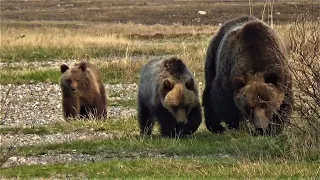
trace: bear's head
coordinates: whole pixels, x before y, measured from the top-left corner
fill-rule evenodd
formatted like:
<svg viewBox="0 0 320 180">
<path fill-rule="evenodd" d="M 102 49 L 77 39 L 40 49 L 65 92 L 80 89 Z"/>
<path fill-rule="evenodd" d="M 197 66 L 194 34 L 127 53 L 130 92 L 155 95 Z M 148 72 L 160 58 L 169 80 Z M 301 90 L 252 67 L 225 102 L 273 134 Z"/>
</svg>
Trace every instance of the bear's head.
<svg viewBox="0 0 320 180">
<path fill-rule="evenodd" d="M 283 103 L 285 95 L 285 87 L 280 83 L 284 81 L 279 73 L 275 72 L 267 72 L 263 73 L 257 73 L 253 75 L 249 75 L 237 77 L 234 77 L 232 80 L 234 91 L 234 100 L 236 105 L 242 113 L 259 132 L 265 132 L 272 119 L 274 114 L 280 109 L 280 105 Z"/>
<path fill-rule="evenodd" d="M 60 69 L 61 69 L 62 76 L 61 77 L 61 86 L 65 87 L 69 92 L 74 93 L 76 93 L 87 88 L 88 88 L 88 76 L 86 72 L 86 70 L 87 68 L 85 63 L 79 63 L 81 64 L 76 64 L 72 67 L 70 68 L 65 64 L 61 65 Z"/>
<path fill-rule="evenodd" d="M 163 82 L 163 98 L 161 98 L 162 104 L 175 118 L 178 124 L 186 124 L 188 120 L 187 117 L 191 110 L 199 103 L 198 101 L 198 97 L 197 92 L 193 78 L 189 78 L 189 79 L 185 81 L 181 81 L 173 82 L 175 81 L 169 79 L 165 79 Z"/>
</svg>

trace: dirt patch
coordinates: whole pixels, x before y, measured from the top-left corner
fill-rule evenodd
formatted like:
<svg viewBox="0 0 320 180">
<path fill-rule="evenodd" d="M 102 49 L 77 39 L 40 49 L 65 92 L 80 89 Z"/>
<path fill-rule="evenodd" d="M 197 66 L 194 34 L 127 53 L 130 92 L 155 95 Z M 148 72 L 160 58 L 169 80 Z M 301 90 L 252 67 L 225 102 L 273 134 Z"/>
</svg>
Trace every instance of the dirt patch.
<svg viewBox="0 0 320 180">
<path fill-rule="evenodd" d="M 113 0 L 105 1 L 101 0 L 93 1 L 86 0 L 80 1 L 73 0 L 63 1 L 56 0 L 48 1 L 44 0 L 34 1 L 26 1 L 22 0 L 14 1 L 4 0 L 1 4 L 1 16 L 2 20 L 46 21 L 72 21 L 125 23 L 129 22 L 145 24 L 174 24 L 176 23 L 186 25 L 205 25 L 203 24 L 217 25 L 237 16 L 249 14 L 248 0 L 218 0 L 214 1 L 206 0 L 179 0 L 173 1 L 169 0 L 155 1 L 138 0 L 134 1 L 118 0 Z M 274 5 L 273 16 L 275 24 L 290 22 L 294 21 L 298 15 L 307 14 L 314 16 L 316 19 L 320 17 L 320 2 L 313 0 L 296 1 L 286 0 L 276 1 Z M 261 17 L 264 5 L 260 0 L 259 2 L 253 2 L 253 12 L 256 17 Z M 205 11 L 206 13 L 199 13 L 199 11 Z"/>
</svg>

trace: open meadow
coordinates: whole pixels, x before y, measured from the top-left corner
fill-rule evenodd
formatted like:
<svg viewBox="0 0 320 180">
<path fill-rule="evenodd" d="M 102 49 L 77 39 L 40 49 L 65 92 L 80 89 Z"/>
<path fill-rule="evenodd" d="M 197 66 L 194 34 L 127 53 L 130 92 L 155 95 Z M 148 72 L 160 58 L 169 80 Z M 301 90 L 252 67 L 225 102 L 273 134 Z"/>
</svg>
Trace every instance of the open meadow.
<svg viewBox="0 0 320 180">
<path fill-rule="evenodd" d="M 206 52 L 209 42 L 222 23 L 237 16 L 249 14 L 248 1 L 228 0 L 206 1 L 202 0 L 188 1 L 142 1 L 111 0 L 107 1 L 71 0 L 61 1 L 55 0 L 21 1 L 0 0 L 1 5 L 0 68 L 0 179 L 23 178 L 139 178 L 143 179 L 172 178 L 194 179 L 199 178 L 226 178 L 249 179 L 253 178 L 320 179 L 320 28 L 320 2 L 311 0 L 297 1 L 281 0 L 273 4 L 273 26 L 287 46 L 294 82 L 295 105 L 290 124 L 286 128 L 283 134 L 276 136 L 253 136 L 248 130 L 228 131 L 224 135 L 211 134 L 202 123 L 197 132 L 191 136 L 174 139 L 160 137 L 157 127 L 153 135 L 149 137 L 140 136 L 136 112 L 137 84 L 141 67 L 150 59 L 162 56 L 180 56 L 194 73 L 202 93 L 204 82 L 204 65 Z M 68 64 L 81 61 L 90 61 L 101 69 L 107 92 L 108 106 L 108 117 L 106 121 L 86 120 L 65 121 L 62 116 L 61 93 L 59 83 L 61 63 Z M 264 1 L 253 2 L 253 13 L 260 19 L 264 6 Z M 205 15 L 198 14 L 197 11 L 207 11 Z"/>
</svg>

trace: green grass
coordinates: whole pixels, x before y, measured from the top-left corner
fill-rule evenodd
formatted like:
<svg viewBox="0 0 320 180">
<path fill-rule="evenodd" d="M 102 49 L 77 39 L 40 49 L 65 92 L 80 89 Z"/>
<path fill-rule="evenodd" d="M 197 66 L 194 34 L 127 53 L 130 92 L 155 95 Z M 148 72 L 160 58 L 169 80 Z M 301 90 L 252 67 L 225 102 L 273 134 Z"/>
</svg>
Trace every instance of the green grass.
<svg viewBox="0 0 320 180">
<path fill-rule="evenodd" d="M 107 151 L 117 152 L 122 151 L 134 152 L 147 151 L 156 152 L 171 155 L 175 154 L 180 155 L 195 155 L 197 156 L 223 153 L 242 156 L 251 155 L 247 158 L 257 158 L 261 156 L 266 158 L 271 157 L 278 157 L 283 156 L 286 151 L 286 138 L 283 136 L 274 137 L 262 136 L 254 136 L 241 132 L 229 132 L 225 135 L 214 135 L 207 131 L 203 126 L 192 136 L 176 139 L 160 137 L 156 126 L 154 135 L 149 137 L 140 137 L 136 118 L 130 118 L 128 119 L 109 119 L 105 122 L 93 121 L 80 121 L 62 122 L 48 125 L 45 127 L 21 128 L 4 128 L 0 129 L 0 134 L 18 134 L 50 134 L 59 133 L 86 132 L 101 131 L 112 134 L 121 134 L 115 138 L 90 141 L 82 140 L 58 144 L 28 146 L 19 148 L 16 154 L 25 156 L 45 154 L 56 152 L 64 152 L 66 153 L 73 152 L 76 148 L 77 152 L 84 153 L 95 154 Z"/>
<path fill-rule="evenodd" d="M 125 119 L 121 118 L 110 118 L 105 121 L 85 120 L 77 120 L 66 122 L 68 121 L 62 121 L 46 125 L 47 126 L 25 127 L 20 127 L 0 128 L 0 134 L 36 134 L 40 135 L 56 133 L 64 133 L 81 132 L 100 131 L 104 131 L 108 132 L 113 131 L 126 131 L 127 129 L 131 129 L 131 131 L 137 131 L 138 129 L 137 124 L 137 120 L 132 118 Z"/>
<path fill-rule="evenodd" d="M 75 151 L 79 153 L 90 154 L 95 154 L 107 152 L 156 152 L 161 154 L 187 156 L 205 156 L 221 154 L 230 154 L 233 156 L 246 157 L 249 159 L 256 159 L 260 157 L 267 159 L 271 157 L 283 157 L 286 149 L 283 137 L 272 138 L 268 137 L 254 137 L 244 134 L 236 133 L 225 136 L 214 135 L 204 132 L 200 133 L 200 132 L 192 137 L 176 139 L 163 138 L 157 135 L 149 137 L 140 137 L 136 131 L 136 136 L 129 132 L 119 132 L 124 136 L 118 138 L 89 141 L 82 140 L 65 143 L 57 144 L 29 146 L 22 147 L 17 150 L 17 155 L 27 156 L 57 153 L 71 153 Z"/>
<path fill-rule="evenodd" d="M 136 104 L 136 99 L 131 99 L 129 100 L 109 100 L 108 103 L 109 106 L 119 106 L 127 108 L 133 108 Z"/>
<path fill-rule="evenodd" d="M 58 83 L 61 75 L 60 71 L 55 69 L 39 70 L 34 69 L 32 70 L 25 70 L 25 69 L 21 71 L 13 70 L 5 70 L 0 72 L 0 84 L 22 84 L 31 82 L 35 83 L 40 82 L 51 82 Z"/>
<path fill-rule="evenodd" d="M 47 69 L 37 69 L 33 67 L 25 67 L 27 68 L 21 67 L 9 68 L 4 68 L 0 73 L 0 84 L 22 84 L 31 82 L 35 83 L 40 82 L 46 82 L 59 83 L 60 77 L 61 76 L 60 67 L 53 68 Z M 143 62 L 129 62 L 130 65 L 124 65 L 117 63 L 113 63 L 107 64 L 106 62 L 103 66 L 99 66 L 105 83 L 112 84 L 116 84 L 124 82 L 129 83 L 137 82 L 141 67 Z"/>
<path fill-rule="evenodd" d="M 15 67 L 3 67 L 0 73 L 0 84 L 23 84 L 32 82 L 33 83 L 44 82 L 59 83 L 61 75 L 60 66 L 54 67 L 49 67 L 39 68 L 28 66 L 24 67 L 20 65 Z M 128 65 L 118 62 L 111 63 L 111 62 L 99 62 L 99 66 L 104 82 L 108 84 L 131 83 L 137 83 L 139 77 L 140 71 L 146 60 L 140 61 L 128 61 Z M 196 78 L 199 82 L 203 81 L 204 74 L 203 70 L 198 72 L 198 67 L 194 67 L 193 70 L 197 73 L 194 73 Z"/>
<path fill-rule="evenodd" d="M 26 61 L 30 62 L 37 61 L 44 61 L 58 59 L 77 59 L 90 58 L 113 57 L 126 57 L 126 47 L 122 47 L 121 49 L 114 49 L 103 47 L 89 47 L 85 49 L 77 48 L 68 48 L 62 47 L 64 48 L 54 47 L 19 47 L 11 48 L 3 47 L 0 52 L 0 62 L 9 62 Z M 153 48 L 147 51 L 141 50 L 132 50 L 131 54 L 132 56 L 149 55 L 158 55 L 173 54 L 175 51 L 164 52 L 164 49 Z"/>
<path fill-rule="evenodd" d="M 167 40 L 164 42 L 158 42 L 153 40 L 145 41 L 139 41 L 137 42 L 133 40 L 132 45 L 128 46 L 105 47 L 102 45 L 91 45 L 87 47 L 83 48 L 71 47 L 59 47 L 57 44 L 57 47 L 33 46 L 26 45 L 22 46 L 14 46 L 14 47 L 3 45 L 0 49 L 0 62 L 12 62 L 25 61 L 29 62 L 40 61 L 44 61 L 60 59 L 85 59 L 92 58 L 115 57 L 119 57 L 123 58 L 128 56 L 142 56 L 140 55 L 149 56 L 174 55 L 187 50 L 190 51 L 194 51 L 199 48 L 199 42 L 197 41 L 183 43 L 179 42 L 180 41 L 184 41 L 180 39 L 179 40 L 178 42 L 171 42 Z"/>
<path fill-rule="evenodd" d="M 150 179 L 159 178 L 163 179 L 182 178 L 192 179 L 203 178 L 212 178 L 227 179 L 232 178 L 241 179 L 250 177 L 250 178 L 277 178 L 284 179 L 319 178 L 319 167 L 317 163 L 299 163 L 283 161 L 259 161 L 259 160 L 250 162 L 243 160 L 230 160 L 194 158 L 177 158 L 160 159 L 138 158 L 140 159 L 126 160 L 112 159 L 104 162 L 88 163 L 81 163 L 45 165 L 33 165 L 29 166 L 15 167 L 8 169 L 4 169 L 0 170 L 0 177 L 13 178 L 11 177 L 24 178 L 44 177 L 47 178 L 64 178 L 68 177 L 89 178 L 143 178 Z"/>
</svg>

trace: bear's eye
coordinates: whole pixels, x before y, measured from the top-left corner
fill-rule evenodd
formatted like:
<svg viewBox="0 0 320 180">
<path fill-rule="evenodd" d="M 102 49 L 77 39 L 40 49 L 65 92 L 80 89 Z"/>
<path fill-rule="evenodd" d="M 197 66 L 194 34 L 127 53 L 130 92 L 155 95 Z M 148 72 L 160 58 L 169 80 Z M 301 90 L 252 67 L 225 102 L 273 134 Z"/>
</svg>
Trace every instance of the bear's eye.
<svg viewBox="0 0 320 180">
<path fill-rule="evenodd" d="M 264 79 L 265 77 L 265 82 L 268 83 L 270 83 L 274 85 L 277 85 L 280 79 L 279 75 L 275 72 L 270 72 L 272 73 L 266 73 Z"/>
<path fill-rule="evenodd" d="M 71 79 L 67 79 L 66 81 L 69 85 L 72 81 Z"/>
<path fill-rule="evenodd" d="M 194 90 L 194 81 L 191 77 L 185 84 L 186 88 L 190 90 Z"/>
<path fill-rule="evenodd" d="M 175 113 L 178 109 L 178 106 L 174 105 L 173 104 L 172 109 Z"/>
<path fill-rule="evenodd" d="M 246 85 L 246 83 L 243 77 L 234 77 L 232 80 L 232 85 L 235 90 L 238 90 L 242 88 Z"/>
<path fill-rule="evenodd" d="M 190 110 L 190 106 L 186 106 L 184 107 L 187 112 L 191 111 Z"/>
<path fill-rule="evenodd" d="M 248 115 L 250 115 L 252 112 L 253 108 L 247 105 L 246 107 L 245 105 L 245 110 Z"/>
</svg>

